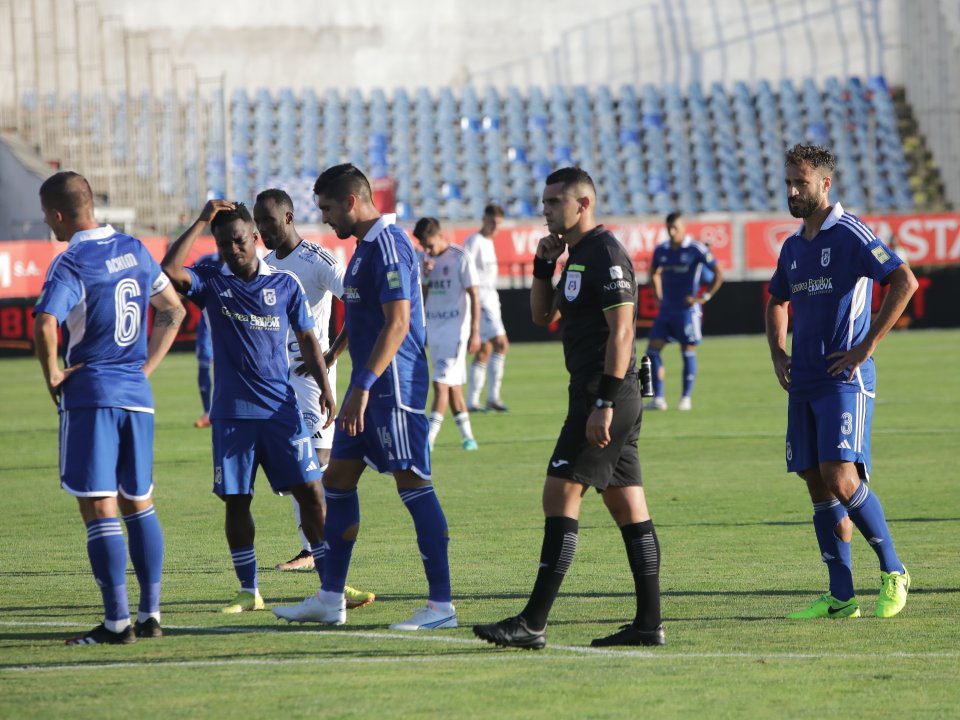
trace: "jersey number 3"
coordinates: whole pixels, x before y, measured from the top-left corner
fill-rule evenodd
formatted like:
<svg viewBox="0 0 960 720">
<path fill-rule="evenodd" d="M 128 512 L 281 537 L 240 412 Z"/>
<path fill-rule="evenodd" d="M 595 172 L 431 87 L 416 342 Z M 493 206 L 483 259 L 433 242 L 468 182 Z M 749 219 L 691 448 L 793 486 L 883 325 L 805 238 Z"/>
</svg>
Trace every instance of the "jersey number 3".
<svg viewBox="0 0 960 720">
<path fill-rule="evenodd" d="M 121 347 L 129 346 L 136 342 L 140 334 L 142 313 L 140 305 L 135 299 L 141 297 L 141 289 L 137 280 L 126 278 L 119 281 L 115 289 L 115 333 L 114 338 L 117 345 Z"/>
</svg>

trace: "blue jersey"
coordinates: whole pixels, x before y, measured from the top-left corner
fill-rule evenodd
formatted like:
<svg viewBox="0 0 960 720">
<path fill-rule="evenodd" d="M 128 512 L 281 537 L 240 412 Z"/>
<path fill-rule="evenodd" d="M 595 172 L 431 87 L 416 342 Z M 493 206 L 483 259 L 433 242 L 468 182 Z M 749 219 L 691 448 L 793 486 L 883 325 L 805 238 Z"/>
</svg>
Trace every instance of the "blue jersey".
<svg viewBox="0 0 960 720">
<path fill-rule="evenodd" d="M 306 331 L 315 326 L 301 283 L 293 274 L 272 269 L 260 260 L 257 275 L 248 283 L 234 275 L 226 264 L 203 263 L 187 269 L 193 282 L 188 295 L 205 313 L 209 325 L 213 348 L 214 388 L 210 415 L 211 419 L 262 419 L 274 417 L 279 412 L 298 414 L 296 398 L 288 379 L 289 362 L 286 347 L 287 330 Z"/>
<path fill-rule="evenodd" d="M 784 242 L 769 289 L 771 296 L 792 302 L 793 311 L 791 393 L 816 395 L 829 390 L 875 393 L 875 367 L 872 357 L 861 365 L 851 382 L 846 381 L 847 373 L 832 377 L 828 372 L 830 354 L 847 350 L 863 341 L 870 326 L 873 280 L 881 280 L 903 263 L 860 219 L 848 213 L 837 202 L 815 238 L 807 240 L 802 237 L 802 227 Z"/>
<path fill-rule="evenodd" d="M 382 304 L 405 299 L 410 302 L 410 328 L 398 351 L 384 372 L 370 388 L 368 406 L 399 408 L 413 412 L 424 413 L 429 381 L 429 373 L 425 350 L 425 327 L 421 288 L 420 266 L 412 243 L 402 229 L 394 224 L 395 215 L 383 215 L 358 244 L 344 274 L 344 296 L 348 346 L 354 369 L 359 369 L 367 364 L 377 338 L 385 323 Z"/>
<path fill-rule="evenodd" d="M 142 369 L 147 357 L 147 328 L 149 297 L 166 289 L 169 281 L 143 244 L 135 238 L 116 232 L 110 225 L 76 233 L 70 240 L 68 248 L 51 263 L 34 313 L 49 313 L 62 323 L 66 366 L 84 364 L 62 384 L 61 409 L 113 407 L 153 413 L 152 389 Z"/>
<path fill-rule="evenodd" d="M 689 307 L 686 301 L 687 296 L 698 296 L 702 272 L 705 267 L 712 271 L 716 269 L 716 261 L 709 249 L 703 244 L 688 237 L 677 247 L 666 241 L 656 246 L 653 256 L 651 272 L 661 269 L 661 286 L 662 290 L 661 309 L 665 311 L 684 310 Z"/>
</svg>

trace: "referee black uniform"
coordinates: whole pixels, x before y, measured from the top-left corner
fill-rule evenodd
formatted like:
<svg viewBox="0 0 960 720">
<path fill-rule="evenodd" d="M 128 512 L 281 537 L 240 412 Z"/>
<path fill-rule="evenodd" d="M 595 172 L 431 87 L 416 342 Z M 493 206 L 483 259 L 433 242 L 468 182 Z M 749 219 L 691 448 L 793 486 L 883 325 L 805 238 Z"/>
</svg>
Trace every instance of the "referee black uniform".
<svg viewBox="0 0 960 720">
<path fill-rule="evenodd" d="M 624 380 L 615 396 L 609 443 L 603 448 L 591 446 L 587 440 L 585 430 L 588 418 L 597 405 L 598 388 L 603 371 L 609 331 L 604 312 L 618 306 L 630 304 L 636 307 L 637 287 L 632 263 L 625 249 L 601 224 L 588 233 L 572 248 L 556 289 L 562 325 L 562 338 L 566 368 L 570 375 L 568 413 L 547 468 L 547 475 L 592 486 L 599 492 L 610 486 L 619 487 L 642 484 L 637 443 L 641 426 L 642 403 L 636 371 L 636 354 L 632 340 L 630 361 Z"/>
</svg>

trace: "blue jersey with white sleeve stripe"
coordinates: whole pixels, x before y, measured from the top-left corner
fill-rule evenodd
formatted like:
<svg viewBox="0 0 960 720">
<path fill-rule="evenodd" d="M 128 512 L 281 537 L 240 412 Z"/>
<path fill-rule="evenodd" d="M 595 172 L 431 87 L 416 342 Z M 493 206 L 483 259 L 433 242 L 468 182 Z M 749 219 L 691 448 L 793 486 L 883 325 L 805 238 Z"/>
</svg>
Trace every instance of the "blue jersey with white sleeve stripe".
<svg viewBox="0 0 960 720">
<path fill-rule="evenodd" d="M 354 369 L 364 368 L 369 359 L 378 336 L 385 324 L 383 304 L 399 300 L 410 301 L 410 319 L 409 330 L 392 361 L 370 389 L 368 406 L 398 408 L 417 413 L 424 413 L 429 382 L 429 373 L 425 349 L 426 336 L 421 286 L 420 265 L 411 241 L 403 230 L 395 224 L 395 215 L 384 214 L 358 244 L 347 266 L 343 281 L 348 347 Z"/>
<path fill-rule="evenodd" d="M 288 381 L 289 365 L 286 342 L 289 327 L 298 332 L 314 329 L 314 322 L 306 296 L 298 279 L 291 273 L 270 268 L 265 262 L 259 261 L 258 273 L 252 280 L 245 281 L 233 274 L 226 264 L 202 263 L 187 269 L 192 282 L 188 297 L 206 312 L 213 348 L 214 388 L 210 414 L 211 419 L 267 419 L 286 412 L 295 415 L 299 412 L 293 388 Z"/>
<path fill-rule="evenodd" d="M 135 238 L 118 232 L 108 225 L 75 233 L 67 249 L 51 263 L 34 313 L 49 313 L 62 324 L 66 366 L 83 365 L 63 383 L 60 407 L 64 410 L 111 407 L 153 413 L 153 398 L 150 385 L 142 370 L 147 356 L 147 327 L 150 297 L 164 290 L 170 282 L 143 244 Z"/>
<path fill-rule="evenodd" d="M 873 281 L 881 281 L 903 263 L 858 217 L 844 211 L 840 204 L 836 202 L 815 238 L 807 241 L 802 235 L 802 227 L 785 241 L 780 253 L 776 270 L 769 285 L 769 293 L 778 299 L 791 301 L 793 311 L 793 334 L 791 352 L 791 394 L 818 395 L 825 391 L 864 392 L 872 395 L 876 388 L 875 364 L 872 357 L 860 366 L 851 381 L 847 381 L 848 372 L 834 377 L 827 372 L 832 361 L 827 359 L 830 354 L 847 350 L 863 341 L 869 330 Z"/>
</svg>

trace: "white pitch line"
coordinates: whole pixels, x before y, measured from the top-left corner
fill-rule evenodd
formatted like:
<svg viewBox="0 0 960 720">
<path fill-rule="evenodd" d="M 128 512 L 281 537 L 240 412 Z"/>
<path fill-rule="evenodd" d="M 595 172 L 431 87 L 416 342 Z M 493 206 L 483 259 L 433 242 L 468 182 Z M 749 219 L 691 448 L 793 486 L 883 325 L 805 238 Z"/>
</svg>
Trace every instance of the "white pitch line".
<svg viewBox="0 0 960 720">
<path fill-rule="evenodd" d="M 548 644 L 547 650 L 583 656 L 652 659 L 759 659 L 782 660 L 894 658 L 959 658 L 959 652 L 813 653 L 784 652 L 780 653 L 720 652 L 678 652 L 663 650 L 623 650 L 552 644 Z M 478 639 L 429 634 L 339 630 L 295 630 L 295 635 L 307 635 L 333 638 L 348 637 L 377 640 L 393 640 L 440 643 L 470 646 L 491 651 L 469 658 L 472 660 L 540 659 L 561 659 L 556 655 L 549 653 L 518 653 L 498 652 Z M 263 659 L 158 661 L 41 665 L 28 665 L 0 667 L 0 672 L 157 667 L 195 667 L 245 665 L 291 665 L 323 662 L 327 659 L 321 656 L 309 659 Z M 223 634 L 294 634 L 278 628 L 258 627 L 208 627 L 165 625 L 167 629 L 191 632 Z M 451 661 L 448 655 L 431 657 L 340 658 L 337 662 L 370 663 Z M 0 626 L 27 627 L 79 627 L 80 623 L 44 621 L 0 621 Z"/>
</svg>

